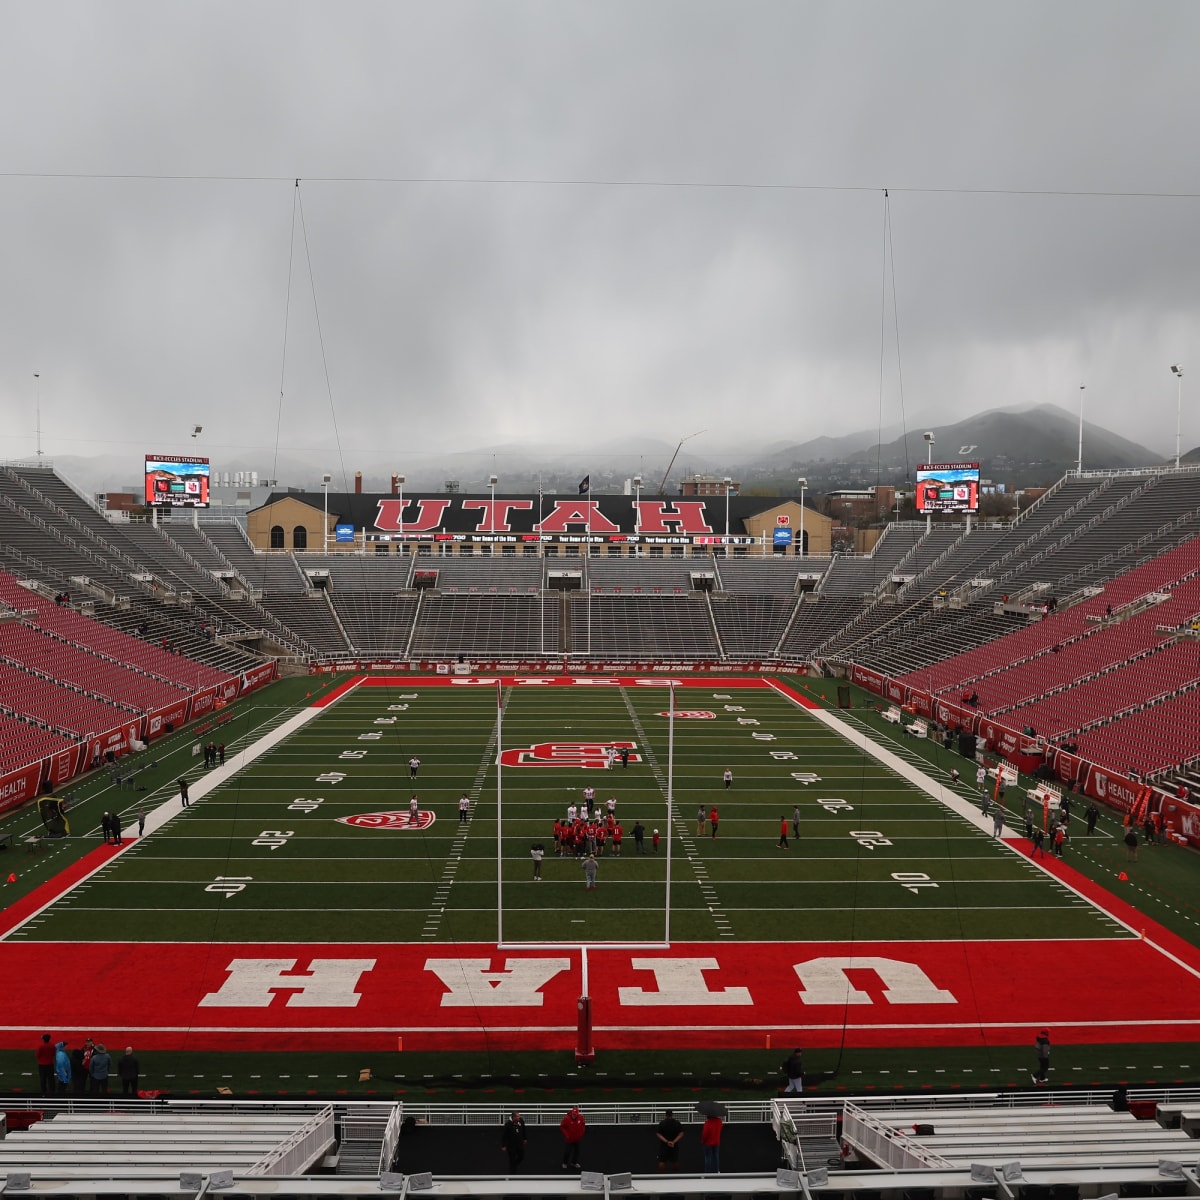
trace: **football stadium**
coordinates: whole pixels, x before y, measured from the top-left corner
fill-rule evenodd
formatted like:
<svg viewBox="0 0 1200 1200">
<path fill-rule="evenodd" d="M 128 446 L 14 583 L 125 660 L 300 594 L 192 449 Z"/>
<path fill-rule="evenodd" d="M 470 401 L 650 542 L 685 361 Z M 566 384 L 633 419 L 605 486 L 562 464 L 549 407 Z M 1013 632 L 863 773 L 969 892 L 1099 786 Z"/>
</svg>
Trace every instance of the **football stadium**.
<svg viewBox="0 0 1200 1200">
<path fill-rule="evenodd" d="M 50 465 L 0 465 L 0 962 L 5 982 L 0 1069 L 7 1133 L 0 1147 L 5 1187 L 63 1195 L 367 1195 L 406 1190 L 501 1196 L 603 1190 L 948 1196 L 1197 1194 L 1200 994 L 1200 806 L 1200 469 L 1070 471 L 1015 517 L 980 520 L 976 464 L 932 465 L 922 482 L 928 516 L 889 523 L 868 549 L 836 550 L 828 517 L 795 497 L 603 495 L 480 495 L 285 490 L 237 518 L 207 510 L 208 461 L 147 455 L 148 520 L 116 521 Z M 577 1106 L 589 1124 L 581 1159 L 568 1164 L 559 1122 Z M 679 1157 L 658 1156 L 665 1121 L 681 1125 Z"/>
</svg>

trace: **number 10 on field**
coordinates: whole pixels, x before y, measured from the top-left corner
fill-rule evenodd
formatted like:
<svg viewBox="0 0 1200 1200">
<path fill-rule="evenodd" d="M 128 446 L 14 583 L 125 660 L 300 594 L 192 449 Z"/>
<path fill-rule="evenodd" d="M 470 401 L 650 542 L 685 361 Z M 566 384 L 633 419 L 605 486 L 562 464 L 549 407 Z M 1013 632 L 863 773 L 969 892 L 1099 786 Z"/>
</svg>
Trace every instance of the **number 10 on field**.
<svg viewBox="0 0 1200 1200">
<path fill-rule="evenodd" d="M 891 878 L 901 883 L 902 887 L 916 894 L 920 888 L 938 888 L 938 883 L 931 881 L 927 874 L 915 872 L 891 872 Z"/>
</svg>

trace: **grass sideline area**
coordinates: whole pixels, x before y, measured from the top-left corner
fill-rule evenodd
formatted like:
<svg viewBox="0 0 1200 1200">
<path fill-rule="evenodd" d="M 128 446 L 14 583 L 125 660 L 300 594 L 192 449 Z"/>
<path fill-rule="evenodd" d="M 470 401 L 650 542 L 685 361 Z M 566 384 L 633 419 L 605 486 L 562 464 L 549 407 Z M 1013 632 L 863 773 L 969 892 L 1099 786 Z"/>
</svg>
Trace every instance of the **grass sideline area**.
<svg viewBox="0 0 1200 1200">
<path fill-rule="evenodd" d="M 500 910 L 506 940 L 549 947 L 650 945 L 664 936 L 666 856 L 601 856 L 601 887 L 587 893 L 576 861 L 548 854 L 541 886 L 532 881 L 528 848 L 535 838 L 550 847 L 553 816 L 593 778 L 599 796 L 616 793 L 621 818 L 672 831 L 671 941 L 718 948 L 786 942 L 1031 942 L 1046 956 L 1066 936 L 1072 947 L 1109 944 L 1112 922 L 966 818 L 814 720 L 780 694 L 724 677 L 676 692 L 674 818 L 667 823 L 665 688 L 640 687 L 506 688 L 503 749 L 538 764 L 503 769 L 502 821 L 496 822 L 495 689 L 413 688 L 406 680 L 357 689 L 149 834 L 15 936 L 29 951 L 50 948 L 69 962 L 87 946 L 156 945 L 167 928 L 172 942 L 212 952 L 227 945 L 406 943 L 452 949 L 496 942 Z M 393 1034 L 350 1048 L 323 1048 L 317 1036 L 273 1051 L 270 1031 L 234 1048 L 192 1047 L 185 1029 L 176 1044 L 146 1049 L 132 1033 L 147 1086 L 184 1094 L 385 1095 L 400 1093 L 492 1097 L 551 1091 L 633 1097 L 653 1088 L 760 1095 L 779 1086 L 779 1060 L 802 1043 L 810 1082 L 823 1089 L 1028 1087 L 1035 1008 L 1006 1014 L 1019 1036 L 998 1042 L 991 1034 L 868 1045 L 786 1021 L 740 1035 L 741 1045 L 678 1045 L 694 1035 L 668 1024 L 630 1047 L 597 1034 L 597 1064 L 579 1069 L 560 1025 L 546 1047 L 519 1048 L 471 1030 L 475 1043 L 458 1051 L 454 1029 L 438 1047 L 396 1050 Z M 147 750 L 132 792 L 104 774 L 72 787 L 72 839 L 39 856 L 8 853 L 4 906 L 28 897 L 97 841 L 100 811 L 171 805 L 180 773 L 196 778 L 196 730 L 183 730 Z M 1122 1039 L 1110 1031 L 1102 1040 L 1055 1043 L 1054 1086 L 1186 1081 L 1195 1077 L 1190 1041 Z M 1192 945 L 1198 940 L 1182 886 L 1196 865 L 1183 850 L 1154 846 L 1143 852 L 1123 899 Z M 229 754 L 266 738 L 299 709 L 320 700 L 344 681 L 326 676 L 279 682 L 232 708 L 218 732 Z M 856 690 L 858 706 L 845 716 L 940 783 L 953 756 L 885 728 Z M 632 741 L 638 758 L 627 770 L 582 768 L 576 758 L 537 762 L 537 746 L 590 746 Z M 1071 843 L 1069 866 L 1115 893 L 1118 840 Z M 18 1095 L 36 1088 L 31 1034 L 27 1049 L 0 1049 L 0 1090 Z M 338 820 L 405 812 L 413 790 L 432 822 L 419 828 Z M 719 838 L 696 833 L 696 809 L 716 803 L 723 811 Z M 829 705 L 831 682 L 786 680 L 815 705 Z M 779 823 L 801 805 L 801 837 L 778 846 Z M 39 822 L 28 809 L 0 825 L 18 834 Z M 457 797 L 466 791 L 473 811 L 465 837 L 457 819 Z M 248 881 L 239 892 L 205 891 L 217 879 Z M 407 778 L 412 755 L 422 760 L 416 781 Z M 1086 995 L 1073 1019 L 1088 1023 Z M 724 768 L 734 771 L 733 789 L 721 786 Z M 319 810 L 288 807 L 320 798 Z M 931 886 L 903 886 L 919 875 Z"/>
</svg>

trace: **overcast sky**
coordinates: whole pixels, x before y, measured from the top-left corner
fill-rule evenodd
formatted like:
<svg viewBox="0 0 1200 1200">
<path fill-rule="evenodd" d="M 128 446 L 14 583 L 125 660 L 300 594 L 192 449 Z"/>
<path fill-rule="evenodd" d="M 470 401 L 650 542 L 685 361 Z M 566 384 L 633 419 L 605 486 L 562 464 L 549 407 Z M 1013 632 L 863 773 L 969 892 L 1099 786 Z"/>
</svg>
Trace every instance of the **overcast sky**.
<svg viewBox="0 0 1200 1200">
<path fill-rule="evenodd" d="M 767 444 L 909 421 L 910 428 L 1002 405 L 1054 402 L 1073 410 L 1085 382 L 1088 417 L 1164 452 L 1173 450 L 1177 395 L 1169 364 L 1195 365 L 1184 390 L 1200 388 L 1200 64 L 1200 4 L 1181 2 L 804 3 L 799 0 L 431 0 L 413 3 L 6 2 L 0 15 L 0 459 L 34 455 L 36 374 L 46 455 L 127 454 L 132 480 L 143 452 L 207 453 L 215 462 L 304 458 L 336 471 L 414 469 L 448 450 L 530 443 L 675 441 L 705 427 L 705 454 L 758 437 Z M 1200 440 L 1200 422 L 1184 415 L 1184 449 Z"/>
</svg>

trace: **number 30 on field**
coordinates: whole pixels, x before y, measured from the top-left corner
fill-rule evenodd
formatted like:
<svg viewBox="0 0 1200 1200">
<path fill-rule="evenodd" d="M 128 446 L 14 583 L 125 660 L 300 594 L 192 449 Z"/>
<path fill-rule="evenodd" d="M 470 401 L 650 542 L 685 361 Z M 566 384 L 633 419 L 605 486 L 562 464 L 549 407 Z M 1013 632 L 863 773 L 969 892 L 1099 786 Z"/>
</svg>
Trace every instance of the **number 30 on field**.
<svg viewBox="0 0 1200 1200">
<path fill-rule="evenodd" d="M 891 878 L 901 883 L 904 888 L 915 893 L 921 888 L 928 887 L 937 888 L 938 884 L 932 881 L 927 874 L 915 872 L 896 872 L 891 874 Z"/>
</svg>

